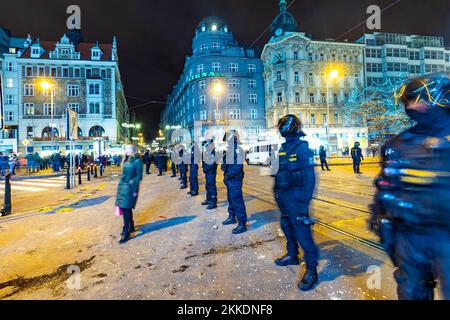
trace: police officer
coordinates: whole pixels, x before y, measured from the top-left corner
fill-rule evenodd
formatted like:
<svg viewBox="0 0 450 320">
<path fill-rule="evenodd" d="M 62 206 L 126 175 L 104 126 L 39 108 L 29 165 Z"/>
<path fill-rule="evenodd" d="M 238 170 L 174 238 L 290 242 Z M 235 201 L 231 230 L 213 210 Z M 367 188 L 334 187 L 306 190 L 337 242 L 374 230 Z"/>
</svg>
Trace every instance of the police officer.
<svg viewBox="0 0 450 320">
<path fill-rule="evenodd" d="M 329 168 L 327 160 L 327 154 L 325 149 L 324 146 L 320 146 L 319 152 L 319 156 L 321 165 L 322 171 L 325 171 L 325 166 L 327 170 L 328 171 L 332 171 Z"/>
<path fill-rule="evenodd" d="M 227 148 L 223 158 L 223 162 L 221 166 L 224 173 L 224 183 L 227 188 L 227 195 L 229 207 L 228 208 L 229 216 L 223 223 L 223 225 L 239 224 L 233 231 L 233 234 L 239 234 L 247 231 L 246 222 L 247 224 L 247 217 L 245 203 L 243 197 L 242 186 L 243 188 L 244 170 L 243 166 L 245 153 L 239 145 L 240 144 L 238 132 L 235 130 L 230 130 L 224 135 L 223 142 L 227 142 Z"/>
<path fill-rule="evenodd" d="M 181 145 L 178 152 L 179 157 L 178 158 L 178 163 L 179 171 L 180 175 L 181 185 L 180 189 L 187 189 L 187 179 L 188 165 L 185 158 L 185 149 L 184 145 Z"/>
<path fill-rule="evenodd" d="M 370 228 L 380 236 L 383 244 L 397 268 L 394 275 L 398 285 L 398 299 L 417 300 L 433 300 L 437 279 L 441 280 L 441 289 L 445 299 L 450 299 L 450 82 L 448 75 L 438 74 L 408 81 L 395 96 L 404 104 L 407 115 L 418 124 L 390 140 L 382 149 L 382 172 L 376 180 L 377 191 L 371 208 L 373 214 L 369 224 Z"/>
<path fill-rule="evenodd" d="M 172 174 L 171 178 L 175 178 L 177 175 L 177 171 L 176 156 L 175 149 L 171 148 L 170 153 L 169 152 L 170 156 L 171 168 Z"/>
<path fill-rule="evenodd" d="M 298 265 L 299 243 L 304 252 L 304 258 L 306 265 L 306 271 L 298 286 L 301 291 L 310 291 L 318 282 L 318 277 L 317 268 L 319 251 L 313 240 L 311 228 L 315 221 L 309 217 L 309 205 L 313 195 L 315 187 L 314 156 L 306 141 L 299 139 L 305 136 L 302 130 L 300 119 L 294 115 L 288 115 L 280 119 L 278 126 L 280 133 L 286 140 L 279 152 L 279 166 L 278 171 L 275 176 L 274 192 L 277 204 L 281 212 L 281 226 L 287 241 L 287 254 L 274 262 L 279 266 Z"/>
<path fill-rule="evenodd" d="M 199 195 L 198 173 L 199 163 L 201 155 L 200 151 L 196 142 L 193 142 L 191 145 L 190 157 L 189 174 L 189 179 L 190 191 L 187 193 L 194 197 Z"/>
<path fill-rule="evenodd" d="M 206 200 L 201 205 L 206 205 L 208 210 L 212 210 L 217 208 L 217 189 L 216 185 L 217 167 L 216 154 L 215 149 L 214 140 L 211 139 L 204 142 L 204 146 L 205 150 L 204 152 L 203 171 L 205 175 L 206 180 L 206 184 L 205 186 L 207 195 L 206 196 Z"/>
<path fill-rule="evenodd" d="M 361 162 L 364 158 L 362 154 L 362 151 L 360 147 L 360 143 L 359 142 L 355 142 L 355 144 L 353 148 L 351 150 L 351 155 L 353 162 L 353 169 L 355 174 L 361 174 L 360 168 Z"/>
<path fill-rule="evenodd" d="M 162 176 L 163 174 L 163 168 L 165 156 L 164 155 L 162 149 L 160 149 L 156 155 L 155 158 L 155 163 L 159 171 L 158 176 Z"/>
<path fill-rule="evenodd" d="M 146 150 L 146 151 L 143 158 L 145 165 L 145 170 L 147 175 L 149 175 L 151 174 L 150 170 L 151 162 L 151 155 L 149 150 Z"/>
</svg>

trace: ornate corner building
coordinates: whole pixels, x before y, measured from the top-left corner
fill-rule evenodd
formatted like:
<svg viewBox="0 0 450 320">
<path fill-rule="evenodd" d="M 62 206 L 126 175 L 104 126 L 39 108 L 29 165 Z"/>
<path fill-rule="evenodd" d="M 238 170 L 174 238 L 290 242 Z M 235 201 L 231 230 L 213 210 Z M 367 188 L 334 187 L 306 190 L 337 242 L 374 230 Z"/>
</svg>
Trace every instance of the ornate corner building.
<svg viewBox="0 0 450 320">
<path fill-rule="evenodd" d="M 364 44 L 344 42 L 338 42 L 330 40 L 321 41 L 313 40 L 304 33 L 298 31 L 298 25 L 293 15 L 287 11 L 287 5 L 285 0 L 281 0 L 279 4 L 280 12 L 273 21 L 271 29 L 272 34 L 262 53 L 262 58 L 264 65 L 264 71 L 267 129 L 276 128 L 279 119 L 286 114 L 294 114 L 300 117 L 312 149 L 318 149 L 320 145 L 327 145 L 330 141 L 330 149 L 334 154 L 347 146 L 352 146 L 355 141 L 359 141 L 364 148 L 368 146 L 368 129 L 365 123 L 365 119 L 360 119 L 357 126 L 350 118 L 345 109 L 346 102 L 365 88 L 364 64 Z"/>
<path fill-rule="evenodd" d="M 42 41 L 38 38 L 10 38 L 2 55 L 2 64 L 1 71 L 3 82 L 3 104 L 4 124 L 3 137 L 17 140 L 17 152 L 28 152 L 51 153 L 55 149 L 64 153 L 68 150 L 69 143 L 66 138 L 66 117 L 68 108 L 79 112 L 78 131 L 79 139 L 76 143 L 77 152 L 93 153 L 106 152 L 109 148 L 121 143 L 126 139 L 126 133 L 122 125 L 127 119 L 128 110 L 118 64 L 117 44 L 114 38 L 111 44 L 90 43 L 83 42 L 80 30 L 72 30 L 63 35 L 59 41 Z"/>
</svg>

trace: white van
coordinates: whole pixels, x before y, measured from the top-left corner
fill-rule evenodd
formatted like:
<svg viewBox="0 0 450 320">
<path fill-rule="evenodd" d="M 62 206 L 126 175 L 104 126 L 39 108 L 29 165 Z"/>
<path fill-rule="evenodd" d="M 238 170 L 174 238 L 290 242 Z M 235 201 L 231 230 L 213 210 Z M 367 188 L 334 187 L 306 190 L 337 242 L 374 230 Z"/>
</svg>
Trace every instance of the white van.
<svg viewBox="0 0 450 320">
<path fill-rule="evenodd" d="M 272 152 L 275 152 L 275 156 L 280 148 L 279 144 L 271 144 L 266 141 L 252 145 L 249 149 L 246 156 L 246 160 L 249 165 L 262 165 L 266 166 L 270 164 L 270 161 L 272 156 Z"/>
</svg>

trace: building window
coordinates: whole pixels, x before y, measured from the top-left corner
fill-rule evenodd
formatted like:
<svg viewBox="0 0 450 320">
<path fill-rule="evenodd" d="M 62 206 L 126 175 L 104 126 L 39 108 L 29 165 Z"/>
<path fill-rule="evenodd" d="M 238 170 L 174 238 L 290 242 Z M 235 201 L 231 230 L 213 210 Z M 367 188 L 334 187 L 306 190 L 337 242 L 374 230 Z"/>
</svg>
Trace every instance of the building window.
<svg viewBox="0 0 450 320">
<path fill-rule="evenodd" d="M 200 105 L 205 105 L 206 103 L 206 95 L 203 95 L 199 97 L 199 101 Z"/>
<path fill-rule="evenodd" d="M 240 94 L 239 94 L 234 93 L 229 95 L 229 103 L 240 103 Z"/>
<path fill-rule="evenodd" d="M 248 72 L 251 73 L 256 73 L 256 65 L 254 64 L 249 64 L 248 67 Z"/>
<path fill-rule="evenodd" d="M 51 95 L 55 96 L 55 85 L 51 85 L 51 87 L 49 88 L 44 89 L 43 87 L 42 91 L 42 95 L 45 96 L 51 96 Z"/>
<path fill-rule="evenodd" d="M 8 62 L 6 65 L 6 71 L 12 72 L 13 70 L 14 72 L 13 64 L 12 62 Z"/>
<path fill-rule="evenodd" d="M 321 93 L 321 102 L 322 104 L 326 104 L 327 102 L 326 94 L 325 93 Z"/>
<path fill-rule="evenodd" d="M 208 48 L 206 44 L 201 44 L 200 49 L 201 52 L 205 52 L 207 49 Z"/>
<path fill-rule="evenodd" d="M 239 88 L 240 86 L 240 80 L 238 79 L 230 79 L 229 78 L 228 83 L 229 88 Z"/>
<path fill-rule="evenodd" d="M 94 114 L 100 114 L 101 112 L 101 107 L 100 102 L 91 102 L 89 105 L 89 113 Z"/>
<path fill-rule="evenodd" d="M 339 116 L 336 112 L 336 114 L 334 114 L 334 124 L 339 124 Z"/>
<path fill-rule="evenodd" d="M 206 87 L 206 82 L 205 80 L 201 80 L 200 82 L 199 80 L 199 89 L 204 90 Z"/>
<path fill-rule="evenodd" d="M 239 109 L 231 109 L 230 112 L 230 119 L 237 120 L 239 120 L 241 117 L 241 110 Z"/>
<path fill-rule="evenodd" d="M 81 76 L 81 72 L 80 68 L 75 68 L 74 71 L 74 77 L 76 78 L 80 78 Z"/>
<path fill-rule="evenodd" d="M 258 110 L 256 109 L 250 109 L 249 111 L 249 115 L 250 119 L 254 120 L 257 119 L 258 115 Z"/>
<path fill-rule="evenodd" d="M 24 87 L 24 96 L 34 96 L 35 94 L 35 89 L 34 84 L 25 84 Z"/>
<path fill-rule="evenodd" d="M 295 103 L 300 104 L 301 102 L 301 97 L 299 92 L 295 92 Z"/>
<path fill-rule="evenodd" d="M 211 46 L 211 50 L 214 51 L 219 51 L 220 49 L 220 43 L 212 43 Z"/>
<path fill-rule="evenodd" d="M 67 68 L 62 68 L 62 77 L 64 78 L 68 78 L 69 76 L 69 69 Z"/>
<path fill-rule="evenodd" d="M 24 115 L 25 115 L 30 116 L 28 115 L 33 115 L 35 114 L 34 109 L 34 104 L 32 103 L 25 103 L 24 105 L 24 109 L 23 111 Z"/>
<path fill-rule="evenodd" d="M 333 103 L 336 104 L 338 103 L 338 94 L 334 93 L 333 96 Z"/>
<path fill-rule="evenodd" d="M 282 81 L 282 72 L 281 71 L 277 71 L 276 74 L 276 81 Z"/>
<path fill-rule="evenodd" d="M 308 76 L 309 82 L 309 84 L 312 85 L 314 84 L 313 74 L 311 73 L 310 72 Z"/>
<path fill-rule="evenodd" d="M 256 80 L 249 80 L 248 83 L 248 87 L 251 88 L 255 88 L 257 87 L 257 83 Z"/>
<path fill-rule="evenodd" d="M 218 120 L 222 119 L 222 110 L 215 110 L 214 112 L 214 116 L 216 120 Z"/>
<path fill-rule="evenodd" d="M 107 78 L 107 70 L 105 69 L 101 69 L 101 77 L 102 79 Z"/>
<path fill-rule="evenodd" d="M 200 120 L 202 121 L 206 121 L 208 117 L 207 112 L 206 110 L 201 110 L 200 113 Z"/>
<path fill-rule="evenodd" d="M 51 116 L 50 115 L 54 114 L 54 104 L 46 103 L 44 105 L 43 114 L 47 116 Z"/>
<path fill-rule="evenodd" d="M 203 73 L 205 70 L 204 66 L 205 65 L 201 64 L 197 66 L 197 73 Z"/>
<path fill-rule="evenodd" d="M 78 113 L 79 113 L 80 108 L 80 104 L 76 103 L 69 103 L 68 106 L 69 109 L 74 111 Z"/>
<path fill-rule="evenodd" d="M 100 95 L 101 93 L 100 84 L 89 84 L 89 89 L 88 93 L 91 95 Z"/>
<path fill-rule="evenodd" d="M 236 63 L 230 63 L 229 66 L 229 71 L 232 72 L 238 72 L 238 64 Z"/>
<path fill-rule="evenodd" d="M 294 74 L 294 80 L 296 83 L 300 82 L 300 76 L 299 72 L 296 71 Z"/>
<path fill-rule="evenodd" d="M 34 133 L 33 126 L 27 126 L 27 138 L 29 139 L 34 137 Z"/>
<path fill-rule="evenodd" d="M 50 70 L 50 77 L 57 77 L 57 68 L 55 67 L 51 67 Z"/>
<path fill-rule="evenodd" d="M 213 72 L 220 72 L 221 70 L 221 63 L 217 62 L 215 62 L 212 64 L 212 68 Z"/>
<path fill-rule="evenodd" d="M 79 85 L 75 84 L 68 84 L 67 87 L 67 96 L 70 97 L 78 97 L 80 94 Z"/>
<path fill-rule="evenodd" d="M 310 103 L 313 104 L 315 103 L 315 98 L 314 93 L 310 93 L 309 96 Z"/>
<path fill-rule="evenodd" d="M 27 77 L 32 77 L 33 75 L 33 68 L 31 66 L 27 66 L 26 68 L 25 66 L 24 72 L 24 76 Z"/>
<path fill-rule="evenodd" d="M 315 125 L 316 123 L 316 118 L 315 114 L 311 114 L 311 125 Z"/>
<path fill-rule="evenodd" d="M 14 88 L 14 80 L 12 78 L 8 78 L 7 81 L 6 85 L 8 89 L 9 88 Z"/>
<path fill-rule="evenodd" d="M 93 69 L 89 68 L 84 69 L 87 71 L 85 71 L 86 73 L 86 78 L 91 78 L 92 76 L 92 70 Z"/>
<path fill-rule="evenodd" d="M 6 112 L 6 121 L 14 121 L 14 112 L 10 111 Z"/>
<path fill-rule="evenodd" d="M 257 94 L 249 94 L 249 103 L 253 104 L 257 104 Z"/>
<path fill-rule="evenodd" d="M 279 103 L 283 102 L 283 96 L 282 92 L 278 92 L 277 95 L 277 102 Z"/>
<path fill-rule="evenodd" d="M 294 55 L 294 60 L 298 60 L 299 58 L 299 56 L 298 51 L 294 51 L 293 57 Z"/>
<path fill-rule="evenodd" d="M 6 95 L 6 104 L 8 104 L 9 105 L 14 104 L 14 95 Z"/>
</svg>

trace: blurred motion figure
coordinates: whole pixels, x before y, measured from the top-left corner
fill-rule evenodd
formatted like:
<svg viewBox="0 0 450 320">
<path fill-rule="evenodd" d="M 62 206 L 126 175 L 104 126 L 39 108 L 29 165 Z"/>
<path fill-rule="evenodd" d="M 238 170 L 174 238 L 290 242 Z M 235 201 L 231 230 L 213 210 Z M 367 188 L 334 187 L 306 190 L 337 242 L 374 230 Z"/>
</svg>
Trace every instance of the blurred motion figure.
<svg viewBox="0 0 450 320">
<path fill-rule="evenodd" d="M 419 79 L 410 80 L 396 94 L 396 98 L 404 104 L 406 113 L 417 124 L 394 138 L 383 147 L 382 152 L 383 161 L 381 173 L 375 182 L 378 189 L 371 207 L 372 211 L 369 227 L 379 235 L 384 246 L 397 268 L 394 275 L 398 285 L 398 297 L 402 300 L 433 300 L 437 279 L 441 280 L 441 288 L 445 299 L 450 299 L 450 81 L 448 75 L 438 74 Z"/>
</svg>

